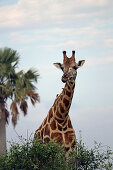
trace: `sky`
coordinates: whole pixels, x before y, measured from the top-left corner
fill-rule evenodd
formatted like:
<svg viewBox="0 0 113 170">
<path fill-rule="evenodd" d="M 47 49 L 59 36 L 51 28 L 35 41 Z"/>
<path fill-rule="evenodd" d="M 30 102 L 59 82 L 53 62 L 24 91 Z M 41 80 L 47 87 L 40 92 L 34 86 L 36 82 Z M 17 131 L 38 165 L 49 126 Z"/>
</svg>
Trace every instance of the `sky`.
<svg viewBox="0 0 113 170">
<path fill-rule="evenodd" d="M 76 60 L 78 61 L 84 59 L 86 63 L 78 71 L 76 82 L 75 92 L 69 114 L 78 140 L 80 135 L 79 133 L 81 130 L 83 141 L 88 147 L 92 147 L 95 141 L 110 146 L 113 150 L 113 71 L 113 1 L 109 0 L 43 0 L 0 0 L 0 48 L 8 47 L 18 51 L 20 58 L 19 69 L 22 69 L 26 71 L 30 68 L 34 68 L 38 70 L 40 76 L 36 85 L 40 98 L 40 105 L 38 102 L 34 107 L 29 103 L 28 115 L 24 117 L 21 112 L 19 118 L 17 125 L 14 130 L 11 122 L 6 126 L 7 134 L 7 141 L 12 141 L 10 140 L 18 141 L 18 135 L 26 138 L 32 136 L 37 128 L 38 128 L 47 114 L 50 108 L 53 104 L 57 94 L 60 94 L 64 85 L 61 81 L 62 72 L 53 66 L 54 62 L 63 62 L 63 56 L 62 51 L 67 50 L 67 57 L 71 57 L 72 50 L 76 50 Z M 9 142 L 6 143 L 9 147 Z"/>
</svg>

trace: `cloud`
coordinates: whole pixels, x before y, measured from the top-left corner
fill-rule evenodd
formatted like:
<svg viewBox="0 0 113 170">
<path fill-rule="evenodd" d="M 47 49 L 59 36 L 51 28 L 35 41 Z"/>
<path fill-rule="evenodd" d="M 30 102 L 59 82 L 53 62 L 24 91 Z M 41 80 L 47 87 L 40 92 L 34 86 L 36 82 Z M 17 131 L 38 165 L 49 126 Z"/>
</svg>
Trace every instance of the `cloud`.
<svg viewBox="0 0 113 170">
<path fill-rule="evenodd" d="M 113 39 L 106 39 L 108 40 L 104 40 L 105 45 L 110 48 L 113 48 Z"/>
<path fill-rule="evenodd" d="M 10 35 L 10 39 L 11 43 L 22 44 L 31 43 L 35 41 L 36 41 L 37 38 L 34 36 L 27 34 L 24 32 L 12 32 Z"/>
<path fill-rule="evenodd" d="M 84 42 L 80 41 L 69 40 L 69 41 L 62 43 L 57 43 L 59 44 L 55 43 L 57 44 L 43 45 L 42 45 L 38 47 L 45 48 L 65 48 L 66 49 L 70 47 L 71 49 L 77 47 L 75 48 L 79 48 L 86 47 L 88 44 Z"/>
<path fill-rule="evenodd" d="M 108 57 L 100 58 L 95 58 L 97 57 L 94 58 L 92 57 L 87 60 L 86 65 L 89 67 L 100 65 L 106 64 L 113 63 L 113 56 L 106 56 Z"/>
<path fill-rule="evenodd" d="M 44 31 L 46 30 L 39 30 L 23 31 L 18 31 L 12 32 L 9 34 L 10 42 L 13 44 L 25 44 L 37 42 L 49 41 L 53 40 L 54 36 L 52 35 L 51 34 L 51 29 L 49 30 Z"/>
<path fill-rule="evenodd" d="M 38 28 L 43 28 L 46 26 L 50 27 L 53 26 L 61 26 L 65 25 L 70 26 L 77 25 L 75 26 L 84 25 L 90 25 L 96 23 L 104 23 L 108 22 L 108 17 L 110 18 L 112 12 L 111 7 L 111 1 L 103 0 L 94 0 L 91 1 L 87 0 L 78 0 L 74 1 L 72 0 L 68 1 L 60 0 L 62 1 L 52 0 L 47 0 L 43 1 L 39 0 L 28 0 L 30 1 L 24 0 L 19 0 L 17 4 L 8 6 L 4 6 L 0 7 L 0 24 L 1 22 L 0 28 L 2 29 L 13 28 L 11 29 L 18 28 L 33 28 L 31 29 Z M 7 12 L 8 15 L 6 15 L 6 10 Z M 109 12 L 108 10 L 109 7 Z"/>
<path fill-rule="evenodd" d="M 54 29 L 42 30 L 37 31 L 37 30 L 29 32 L 19 31 L 21 32 L 14 32 L 9 35 L 11 44 L 26 44 L 35 43 L 35 47 L 37 43 L 37 47 L 40 48 L 47 48 L 45 49 L 54 48 L 65 48 L 67 49 L 71 47 L 72 48 L 82 48 L 94 46 L 98 43 L 92 39 L 94 39 L 97 34 L 98 37 L 100 31 L 97 30 L 93 28 L 74 29 L 68 28 L 70 29 L 65 28 L 63 29 L 58 28 Z M 84 37 L 83 39 L 80 37 Z M 88 41 L 86 40 L 89 39 Z M 92 34 L 91 32 L 92 30 Z"/>
<path fill-rule="evenodd" d="M 71 49 L 76 47 L 78 49 L 92 47 L 96 49 L 100 48 L 111 48 L 112 40 L 110 35 L 113 35 L 112 26 L 108 28 L 108 23 L 112 23 L 111 17 L 113 12 L 111 9 L 111 5 L 109 0 L 91 0 L 93 1 L 85 0 L 77 0 L 73 1 L 73 0 L 68 1 L 60 0 L 62 1 L 52 0 L 47 0 L 43 1 L 39 0 L 19 0 L 18 3 L 13 5 L 0 7 L 0 30 L 11 34 L 8 34 L 11 45 L 18 45 L 31 44 L 35 43 L 35 47 L 48 49 L 55 48 L 62 48 Z M 8 15 L 5 14 L 7 10 Z"/>
<path fill-rule="evenodd" d="M 11 44 L 14 45 L 24 45 L 26 44 L 31 46 L 33 44 L 34 47 L 37 48 L 44 48 L 45 50 L 53 48 L 56 49 L 60 48 L 63 49 L 63 48 L 68 49 L 76 49 L 74 48 L 79 49 L 85 48 L 88 49 L 90 46 L 90 49 L 96 50 L 101 49 L 108 49 L 112 47 L 113 40 L 111 39 L 111 35 L 113 35 L 113 30 L 109 29 L 100 29 L 93 25 L 94 26 L 89 26 L 78 28 L 64 28 L 58 27 L 54 28 L 42 29 L 37 30 L 37 29 L 32 30 L 32 28 L 29 32 L 28 30 L 24 31 L 19 31 L 11 32 L 9 35 L 9 39 Z M 25 48 L 28 48 L 26 47 L 22 46 Z M 107 54 L 110 55 L 112 54 Z"/>
</svg>

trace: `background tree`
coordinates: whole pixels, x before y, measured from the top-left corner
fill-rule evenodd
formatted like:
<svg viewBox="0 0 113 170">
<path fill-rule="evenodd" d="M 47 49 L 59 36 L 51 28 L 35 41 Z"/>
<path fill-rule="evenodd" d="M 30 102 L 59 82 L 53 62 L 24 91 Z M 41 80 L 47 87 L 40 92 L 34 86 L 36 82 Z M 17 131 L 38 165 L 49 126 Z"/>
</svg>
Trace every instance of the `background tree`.
<svg viewBox="0 0 113 170">
<path fill-rule="evenodd" d="M 17 51 L 13 50 L 10 48 L 0 48 L 0 155 L 3 154 L 6 148 L 6 130 L 5 126 L 7 122 L 8 124 L 8 120 L 11 110 L 12 122 L 14 126 L 16 125 L 20 110 L 26 115 L 28 110 L 28 104 L 27 102 L 29 98 L 31 102 L 33 105 L 38 101 L 39 103 L 39 97 L 38 93 L 34 92 L 36 91 L 36 88 L 34 84 L 37 80 L 39 76 L 38 72 L 36 70 L 30 69 L 26 72 L 25 72 L 22 70 L 18 72 L 16 72 L 16 68 L 17 68 L 19 61 L 19 53 L 18 55 Z M 10 107 L 10 111 L 7 107 L 7 102 L 10 98 L 11 102 Z"/>
</svg>

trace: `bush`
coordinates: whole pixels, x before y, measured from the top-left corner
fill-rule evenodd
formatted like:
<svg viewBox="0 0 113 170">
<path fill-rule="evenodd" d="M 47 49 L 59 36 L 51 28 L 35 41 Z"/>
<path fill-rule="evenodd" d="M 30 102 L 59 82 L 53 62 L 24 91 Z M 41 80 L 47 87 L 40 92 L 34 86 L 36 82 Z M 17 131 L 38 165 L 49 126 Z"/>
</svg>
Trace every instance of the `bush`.
<svg viewBox="0 0 113 170">
<path fill-rule="evenodd" d="M 47 144 L 44 144 L 38 140 L 38 138 L 35 140 L 30 140 L 22 139 L 23 143 L 22 145 L 17 143 L 11 143 L 11 145 L 10 149 L 4 156 L 0 157 L 0 170 L 77 170 L 81 170 L 106 169 L 111 170 L 113 167 L 113 161 L 112 156 L 113 154 L 109 147 L 107 148 L 101 146 L 103 145 L 95 143 L 95 145 L 93 149 L 88 150 L 85 146 L 81 139 L 80 140 L 77 145 L 78 145 L 77 149 L 77 153 L 73 152 L 70 152 L 69 156 L 65 156 L 65 152 L 63 148 L 58 144 L 51 141 Z"/>
<path fill-rule="evenodd" d="M 65 160 L 64 151 L 58 144 L 51 142 L 48 143 L 50 144 L 44 144 L 37 139 L 33 141 L 31 140 L 30 140 L 21 145 L 17 143 L 12 143 L 11 146 L 10 151 L 0 158 L 0 170 L 36 170 L 34 169 L 43 170 L 49 170 L 56 169 L 54 170 L 62 169 L 60 170 L 66 169 L 65 164 Z"/>
<path fill-rule="evenodd" d="M 109 147 L 102 146 L 101 142 L 100 144 L 99 144 L 95 142 L 94 147 L 95 148 L 90 149 L 90 150 L 86 147 L 82 141 L 82 139 L 81 138 L 77 145 L 77 155 L 75 152 L 71 152 L 68 158 L 68 169 L 71 170 L 77 169 L 78 170 L 98 170 L 96 169 L 105 170 L 103 169 L 108 170 L 112 170 L 113 168 L 113 153 Z M 76 167 L 78 168 L 75 168 Z"/>
</svg>

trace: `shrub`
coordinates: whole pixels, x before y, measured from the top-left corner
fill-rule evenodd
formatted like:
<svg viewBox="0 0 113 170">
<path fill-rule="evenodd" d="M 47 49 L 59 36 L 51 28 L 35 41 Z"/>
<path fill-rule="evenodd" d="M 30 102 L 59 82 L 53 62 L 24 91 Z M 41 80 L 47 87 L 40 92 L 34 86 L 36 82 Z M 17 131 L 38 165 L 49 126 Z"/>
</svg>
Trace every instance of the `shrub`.
<svg viewBox="0 0 113 170">
<path fill-rule="evenodd" d="M 95 143 L 94 148 L 89 150 L 84 144 L 81 138 L 77 145 L 77 153 L 73 152 L 70 152 L 69 156 L 65 156 L 65 152 L 63 148 L 58 144 L 51 141 L 47 144 L 43 144 L 40 140 L 39 142 L 38 138 L 35 140 L 30 140 L 22 139 L 23 143 L 24 144 L 12 143 L 10 149 L 5 155 L 0 157 L 0 170 L 65 170 L 81 170 L 106 169 L 111 170 L 113 167 L 113 161 L 112 156 L 113 154 L 110 148 L 106 148 L 104 147 L 100 144 Z"/>
<path fill-rule="evenodd" d="M 41 170 L 49 170 L 56 169 L 54 170 L 62 169 L 60 170 L 66 169 L 65 165 L 65 161 L 64 150 L 57 144 L 52 142 L 52 141 L 48 144 L 44 144 L 37 139 L 33 141 L 31 140 L 30 140 L 21 145 L 17 143 L 12 143 L 10 149 L 11 150 L 4 155 L 5 156 L 0 157 L 0 170 L 29 170 L 27 169 L 34 170 L 36 169 Z"/>
<path fill-rule="evenodd" d="M 68 169 L 71 170 L 77 169 L 78 170 L 98 170 L 96 169 L 104 170 L 104 169 L 108 170 L 112 170 L 113 168 L 113 153 L 109 147 L 102 146 L 101 142 L 100 144 L 99 144 L 95 142 L 94 144 L 94 148 L 90 149 L 90 150 L 86 147 L 82 141 L 82 139 L 81 138 L 77 145 L 77 153 L 73 152 L 71 152 L 68 158 Z"/>
</svg>

